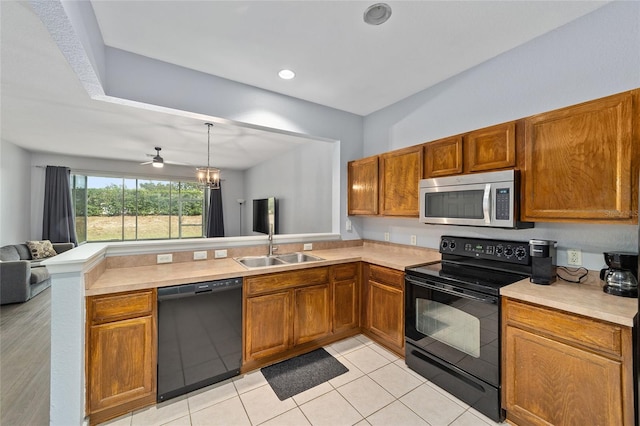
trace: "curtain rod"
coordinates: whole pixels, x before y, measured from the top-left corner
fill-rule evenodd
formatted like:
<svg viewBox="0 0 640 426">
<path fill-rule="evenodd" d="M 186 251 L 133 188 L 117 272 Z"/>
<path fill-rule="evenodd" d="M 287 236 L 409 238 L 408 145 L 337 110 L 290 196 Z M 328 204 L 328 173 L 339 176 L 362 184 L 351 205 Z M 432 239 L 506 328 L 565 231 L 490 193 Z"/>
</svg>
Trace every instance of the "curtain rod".
<svg viewBox="0 0 640 426">
<path fill-rule="evenodd" d="M 197 182 L 196 178 L 188 176 L 172 176 L 168 175 L 156 176 L 152 176 L 141 174 L 129 173 L 125 174 L 121 174 L 117 172 L 113 172 L 70 168 L 71 172 L 74 174 L 79 174 L 102 177 L 124 178 L 125 179 L 130 178 L 150 180 L 176 180 L 193 182 Z M 47 166 L 41 165 L 35 165 L 34 168 L 46 169 Z M 219 179 L 223 182 L 227 179 Z"/>
</svg>

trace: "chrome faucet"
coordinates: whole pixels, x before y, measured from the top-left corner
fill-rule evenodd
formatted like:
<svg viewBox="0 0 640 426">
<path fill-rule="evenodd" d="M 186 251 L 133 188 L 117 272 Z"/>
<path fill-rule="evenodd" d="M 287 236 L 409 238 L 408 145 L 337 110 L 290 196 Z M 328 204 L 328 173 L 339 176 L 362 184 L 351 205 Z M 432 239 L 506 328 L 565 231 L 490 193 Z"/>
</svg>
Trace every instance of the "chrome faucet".
<svg viewBox="0 0 640 426">
<path fill-rule="evenodd" d="M 277 246 L 273 247 L 273 238 L 274 226 L 273 224 L 269 224 L 268 244 L 269 249 L 268 251 L 268 255 L 271 256 L 274 254 L 274 251 L 277 251 Z"/>
</svg>

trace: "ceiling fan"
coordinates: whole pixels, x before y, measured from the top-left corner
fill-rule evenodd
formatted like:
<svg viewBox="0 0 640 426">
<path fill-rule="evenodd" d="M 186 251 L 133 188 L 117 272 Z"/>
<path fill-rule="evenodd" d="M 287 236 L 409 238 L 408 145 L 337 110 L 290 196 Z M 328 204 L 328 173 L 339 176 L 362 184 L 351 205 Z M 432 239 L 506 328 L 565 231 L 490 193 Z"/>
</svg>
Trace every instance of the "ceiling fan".
<svg viewBox="0 0 640 426">
<path fill-rule="evenodd" d="M 181 163 L 169 161 L 165 161 L 162 156 L 160 156 L 161 147 L 156 147 L 154 148 L 156 151 L 156 155 L 150 154 L 145 154 L 149 157 L 152 157 L 152 159 L 153 160 L 145 162 L 139 164 L 142 165 L 152 164 L 152 166 L 158 168 L 162 168 L 166 162 L 167 164 L 182 165 L 186 165 L 183 163 Z"/>
</svg>

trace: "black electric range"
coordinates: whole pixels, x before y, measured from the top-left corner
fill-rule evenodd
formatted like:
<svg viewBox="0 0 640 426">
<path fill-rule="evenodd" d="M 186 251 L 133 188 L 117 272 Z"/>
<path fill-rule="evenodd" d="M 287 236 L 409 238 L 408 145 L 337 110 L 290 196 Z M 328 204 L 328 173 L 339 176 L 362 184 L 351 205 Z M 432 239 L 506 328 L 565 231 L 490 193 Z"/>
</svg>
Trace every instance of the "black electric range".
<svg viewBox="0 0 640 426">
<path fill-rule="evenodd" d="M 531 272 L 528 242 L 497 240 L 443 236 L 440 245 L 441 261 L 405 268 L 405 362 L 409 367 L 495 421 L 502 421 L 504 417 L 501 402 L 500 362 L 501 358 L 500 317 L 500 288 L 529 277 Z"/>
</svg>

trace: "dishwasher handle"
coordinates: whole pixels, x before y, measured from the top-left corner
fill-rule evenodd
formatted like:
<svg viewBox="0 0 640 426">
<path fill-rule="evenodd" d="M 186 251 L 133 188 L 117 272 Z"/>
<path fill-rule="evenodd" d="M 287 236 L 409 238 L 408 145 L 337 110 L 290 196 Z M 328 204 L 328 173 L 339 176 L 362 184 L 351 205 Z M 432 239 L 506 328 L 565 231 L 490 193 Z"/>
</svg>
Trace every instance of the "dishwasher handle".
<svg viewBox="0 0 640 426">
<path fill-rule="evenodd" d="M 231 279 L 227 279 L 194 283 L 181 285 L 158 288 L 158 301 L 187 297 L 191 297 L 203 294 L 208 294 L 242 288 L 243 278 L 231 278 Z"/>
</svg>

